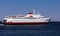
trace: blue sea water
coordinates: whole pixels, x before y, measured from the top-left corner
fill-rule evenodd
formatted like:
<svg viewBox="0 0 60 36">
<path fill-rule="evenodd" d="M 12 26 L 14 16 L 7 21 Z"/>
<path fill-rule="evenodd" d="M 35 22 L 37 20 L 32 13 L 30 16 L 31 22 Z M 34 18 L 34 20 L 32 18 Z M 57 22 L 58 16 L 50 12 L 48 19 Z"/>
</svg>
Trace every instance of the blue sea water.
<svg viewBox="0 0 60 36">
<path fill-rule="evenodd" d="M 0 27 L 0 36 L 60 36 L 60 23 L 58 22 L 52 22 L 48 24 L 38 25 L 4 25 L 6 26 L 2 25 Z"/>
</svg>

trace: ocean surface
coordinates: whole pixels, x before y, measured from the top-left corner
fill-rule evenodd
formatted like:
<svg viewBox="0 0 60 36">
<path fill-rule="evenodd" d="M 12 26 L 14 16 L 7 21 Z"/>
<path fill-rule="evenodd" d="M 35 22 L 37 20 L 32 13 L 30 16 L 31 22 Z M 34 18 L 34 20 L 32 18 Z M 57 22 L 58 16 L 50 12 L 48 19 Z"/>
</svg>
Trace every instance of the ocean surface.
<svg viewBox="0 0 60 36">
<path fill-rule="evenodd" d="M 0 24 L 0 36 L 60 36 L 60 22 L 50 22 L 49 24 L 37 25 L 6 25 Z"/>
</svg>

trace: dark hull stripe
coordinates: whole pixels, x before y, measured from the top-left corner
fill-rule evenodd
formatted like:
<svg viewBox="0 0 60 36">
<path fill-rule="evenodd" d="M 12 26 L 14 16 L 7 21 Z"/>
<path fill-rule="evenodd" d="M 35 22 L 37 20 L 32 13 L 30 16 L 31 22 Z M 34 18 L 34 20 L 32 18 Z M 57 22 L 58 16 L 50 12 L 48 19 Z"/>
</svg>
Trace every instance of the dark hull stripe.
<svg viewBox="0 0 60 36">
<path fill-rule="evenodd" d="M 41 24 L 48 24 L 48 22 L 7 22 L 3 24 L 8 25 L 33 25 L 36 24 L 34 25 Z"/>
</svg>

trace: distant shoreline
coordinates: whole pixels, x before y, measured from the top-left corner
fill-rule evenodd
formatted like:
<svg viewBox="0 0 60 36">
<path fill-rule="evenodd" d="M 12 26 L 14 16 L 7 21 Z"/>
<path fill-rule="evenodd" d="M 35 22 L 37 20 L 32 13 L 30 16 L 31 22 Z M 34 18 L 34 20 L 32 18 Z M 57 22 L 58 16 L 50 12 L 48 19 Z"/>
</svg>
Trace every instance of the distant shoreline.
<svg viewBox="0 0 60 36">
<path fill-rule="evenodd" d="M 49 21 L 52 22 L 60 22 L 60 21 Z"/>
</svg>

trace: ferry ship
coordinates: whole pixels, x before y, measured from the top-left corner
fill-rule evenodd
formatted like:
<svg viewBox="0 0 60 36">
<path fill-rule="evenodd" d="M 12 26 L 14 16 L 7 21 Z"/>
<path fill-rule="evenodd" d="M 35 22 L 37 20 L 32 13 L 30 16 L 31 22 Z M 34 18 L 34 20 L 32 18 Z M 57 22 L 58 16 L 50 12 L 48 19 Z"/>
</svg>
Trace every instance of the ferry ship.
<svg viewBox="0 0 60 36">
<path fill-rule="evenodd" d="M 3 23 L 6 25 L 26 25 L 27 24 L 28 25 L 33 24 L 31 25 L 38 24 L 45 24 L 49 23 L 50 19 L 51 18 L 46 18 L 40 14 L 35 14 L 35 10 L 32 11 L 34 12 L 31 12 L 24 16 L 22 15 L 18 15 L 14 16 L 16 15 L 12 16 L 7 16 L 3 18 Z"/>
</svg>

